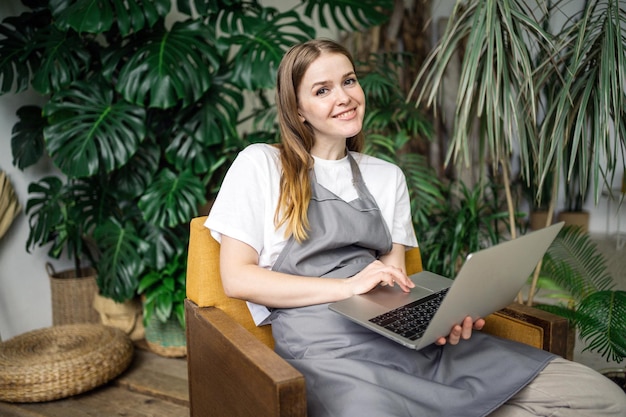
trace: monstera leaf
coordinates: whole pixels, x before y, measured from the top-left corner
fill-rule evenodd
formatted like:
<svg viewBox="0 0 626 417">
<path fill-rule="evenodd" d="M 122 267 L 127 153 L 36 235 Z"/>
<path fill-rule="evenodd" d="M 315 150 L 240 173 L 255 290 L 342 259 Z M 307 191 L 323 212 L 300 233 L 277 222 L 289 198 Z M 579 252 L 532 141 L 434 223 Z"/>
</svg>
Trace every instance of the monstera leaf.
<svg viewBox="0 0 626 417">
<path fill-rule="evenodd" d="M 207 16 L 218 13 L 220 11 L 233 8 L 238 9 L 242 9 L 244 6 L 240 0 L 177 0 L 177 9 L 182 13 L 189 15 L 193 15 L 194 11 L 201 16 Z"/>
<path fill-rule="evenodd" d="M 18 121 L 14 126 L 12 130 L 12 135 L 11 144 L 13 159 L 13 164 L 22 170 L 36 163 L 44 153 L 45 145 L 43 137 L 43 129 L 46 124 L 45 120 L 42 116 L 42 109 L 37 106 L 23 106 L 16 111 Z"/>
<path fill-rule="evenodd" d="M 150 242 L 150 246 L 144 255 L 144 260 L 147 268 L 159 270 L 165 267 L 169 259 L 177 254 L 186 253 L 188 242 L 188 235 L 187 224 L 183 224 L 172 228 L 159 228 L 150 223 L 145 223 L 142 227 L 140 232 L 146 242 Z"/>
<path fill-rule="evenodd" d="M 119 32 L 123 36 L 139 31 L 145 27 L 152 27 L 160 18 L 164 18 L 171 11 L 171 0 L 113 0 L 107 1 L 75 0 L 72 4 L 68 4 L 68 0 L 50 0 L 50 7 L 55 18 L 56 25 L 62 30 L 66 31 L 70 28 L 79 33 L 90 33 L 99 34 L 110 30 L 114 24 L 119 28 Z"/>
<path fill-rule="evenodd" d="M 26 214 L 30 215 L 29 220 L 30 231 L 26 245 L 28 251 L 36 244 L 42 245 L 50 241 L 55 226 L 63 222 L 63 204 L 61 191 L 63 186 L 62 181 L 57 177 L 46 177 L 37 182 L 30 185 L 28 191 L 32 195 L 27 203 L 26 210 Z M 62 251 L 63 242 L 54 244 L 50 251 L 51 256 L 57 252 L 57 248 Z"/>
<path fill-rule="evenodd" d="M 171 138 L 166 150 L 168 160 L 173 163 L 176 169 L 181 171 L 188 167 L 196 173 L 205 173 L 211 171 L 219 156 L 215 154 L 215 147 L 239 137 L 235 127 L 238 123 L 238 117 L 243 107 L 243 97 L 240 91 L 221 81 L 216 80 L 212 87 L 193 108 L 186 108 L 174 115 L 178 129 L 171 133 Z"/>
<path fill-rule="evenodd" d="M 135 227 L 131 221 L 121 222 L 115 219 L 111 218 L 97 227 L 94 232 L 94 237 L 101 252 L 97 267 L 98 272 L 97 279 L 101 295 L 119 302 L 128 300 L 134 297 L 138 284 L 138 278 L 144 269 L 143 254 L 147 249 L 149 245 L 138 235 Z"/>
<path fill-rule="evenodd" d="M 197 208 L 206 202 L 204 195 L 205 189 L 204 184 L 189 170 L 177 174 L 168 169 L 162 169 L 155 180 L 141 197 L 138 204 L 143 213 L 144 219 L 160 227 L 173 227 L 179 224 L 188 222 L 191 217 L 197 212 Z"/>
<path fill-rule="evenodd" d="M 88 42 L 84 42 L 76 32 L 61 32 L 52 25 L 37 33 L 39 47 L 43 48 L 41 61 L 39 67 L 34 71 L 32 83 L 33 88 L 43 94 L 48 94 L 62 89 L 88 71 L 90 64 L 91 56 L 87 49 Z"/>
<path fill-rule="evenodd" d="M 37 22 L 49 20 L 49 12 L 28 12 L 16 17 L 7 17 L 0 25 L 0 59 L 0 94 L 10 92 L 15 85 L 15 92 L 25 91 L 30 85 L 31 74 L 39 68 L 41 56 L 36 45 L 36 35 L 41 25 Z"/>
<path fill-rule="evenodd" d="M 44 116 L 48 117 L 49 125 L 43 130 L 49 153 L 58 167 L 69 177 L 81 177 L 93 175 L 99 172 L 109 172 L 124 165 L 137 150 L 146 133 L 145 120 L 145 110 L 122 100 L 117 100 L 110 85 L 99 78 L 92 82 L 84 81 L 75 82 L 69 88 L 56 93 L 44 107 Z"/>
<path fill-rule="evenodd" d="M 237 12 L 223 13 L 219 16 L 218 22 L 220 29 L 225 35 L 222 43 L 240 46 L 232 63 L 233 75 L 232 83 L 249 89 L 273 88 L 275 80 L 274 75 L 285 51 L 294 44 L 311 39 L 315 34 L 314 30 L 308 25 L 304 23 L 296 12 L 277 13 L 276 9 L 268 8 L 258 8 L 254 10 L 247 10 L 245 14 Z"/>
<path fill-rule="evenodd" d="M 121 61 L 122 65 L 115 86 L 116 90 L 129 102 L 144 106 L 166 109 L 179 104 L 186 106 L 196 101 L 210 88 L 213 75 L 219 67 L 221 58 L 212 41 L 214 37 L 212 29 L 201 21 L 176 22 L 169 32 L 161 25 L 150 33 L 136 39 L 107 58 L 103 71 L 111 80 L 114 76 L 115 70 Z M 119 59 L 127 56 L 127 60 Z"/>
<path fill-rule="evenodd" d="M 29 215 L 29 224 L 30 230 L 26 246 L 28 250 L 37 244 L 40 246 L 51 243 L 48 253 L 52 258 L 59 258 L 63 252 L 67 252 L 69 256 L 79 262 L 82 255 L 90 255 L 84 244 L 84 239 L 113 205 L 100 190 L 97 182 L 93 180 L 83 181 L 77 181 L 73 180 L 65 184 L 57 177 L 50 176 L 31 184 L 28 190 L 30 195 L 25 212 Z"/>
<path fill-rule="evenodd" d="M 152 181 L 159 167 L 161 152 L 160 148 L 152 140 L 145 140 L 140 146 L 138 150 L 126 164 L 112 173 L 109 179 L 109 184 L 111 188 L 120 199 L 133 199 L 141 195 L 147 188 Z"/>
<path fill-rule="evenodd" d="M 358 30 L 364 27 L 368 27 L 380 25 L 386 21 L 388 17 L 382 10 L 393 10 L 394 0 L 307 0 L 304 15 L 313 16 L 317 10 L 317 18 L 323 27 L 329 27 L 326 16 L 329 15 L 334 24 L 340 29 L 345 30 Z"/>
</svg>

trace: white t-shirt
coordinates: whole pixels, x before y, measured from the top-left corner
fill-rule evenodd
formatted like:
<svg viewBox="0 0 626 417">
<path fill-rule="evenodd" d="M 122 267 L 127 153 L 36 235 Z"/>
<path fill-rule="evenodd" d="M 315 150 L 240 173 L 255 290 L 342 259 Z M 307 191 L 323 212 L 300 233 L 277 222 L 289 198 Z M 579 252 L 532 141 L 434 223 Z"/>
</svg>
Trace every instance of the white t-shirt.
<svg viewBox="0 0 626 417">
<path fill-rule="evenodd" d="M 287 241 L 284 235 L 284 227 L 276 231 L 274 223 L 274 216 L 279 197 L 279 186 L 281 173 L 279 151 L 276 147 L 265 144 L 254 144 L 241 151 L 226 174 L 215 202 L 205 224 L 211 231 L 212 236 L 220 243 L 223 234 L 252 246 L 259 255 L 259 266 L 270 270 Z M 391 234 L 393 242 L 404 245 L 408 248 L 417 246 L 410 214 L 410 202 L 404 174 L 397 166 L 383 160 L 359 153 L 351 152 L 360 169 L 364 182 L 380 208 L 382 216 Z M 314 168 L 318 183 L 346 201 L 351 201 L 358 196 L 353 184 L 349 160 L 345 157 L 339 160 L 326 160 L 315 158 Z M 266 308 L 252 303 L 248 304 L 256 324 L 262 324 L 269 314 Z"/>
</svg>

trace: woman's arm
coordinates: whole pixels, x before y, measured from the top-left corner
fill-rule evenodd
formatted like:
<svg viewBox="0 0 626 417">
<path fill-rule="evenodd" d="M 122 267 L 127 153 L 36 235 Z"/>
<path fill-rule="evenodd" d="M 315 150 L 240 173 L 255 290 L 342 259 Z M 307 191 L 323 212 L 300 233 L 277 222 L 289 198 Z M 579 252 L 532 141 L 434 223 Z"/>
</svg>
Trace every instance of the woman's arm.
<svg viewBox="0 0 626 417">
<path fill-rule="evenodd" d="M 345 279 L 321 279 L 317 277 L 296 276 L 269 270 L 258 266 L 258 253 L 250 245 L 222 234 L 220 254 L 220 267 L 222 280 L 225 292 L 228 296 L 249 301 L 270 307 L 280 307 L 284 308 L 304 306 L 336 301 L 367 292 L 379 284 L 390 285 L 398 284 L 405 291 L 414 286 L 402 269 L 393 265 L 386 265 L 380 261 L 374 261 L 355 276 Z"/>
<path fill-rule="evenodd" d="M 402 270 L 402 272 L 406 274 L 406 268 L 405 255 L 406 247 L 401 244 L 393 243 L 392 250 L 388 253 L 380 257 L 380 261 L 387 265 L 394 266 Z"/>
</svg>

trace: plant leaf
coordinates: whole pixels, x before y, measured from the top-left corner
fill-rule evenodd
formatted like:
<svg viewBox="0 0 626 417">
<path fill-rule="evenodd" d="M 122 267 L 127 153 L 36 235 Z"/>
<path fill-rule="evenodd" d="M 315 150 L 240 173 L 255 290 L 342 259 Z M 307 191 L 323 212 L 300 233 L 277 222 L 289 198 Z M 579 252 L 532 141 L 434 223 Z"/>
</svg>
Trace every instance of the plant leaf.
<svg viewBox="0 0 626 417">
<path fill-rule="evenodd" d="M 11 146 L 13 158 L 13 165 L 22 170 L 37 163 L 44 153 L 45 145 L 43 131 L 46 121 L 42 116 L 42 109 L 37 106 L 28 105 L 19 108 L 16 113 L 18 120 L 13 127 L 12 131 Z"/>
<path fill-rule="evenodd" d="M 25 90 L 29 87 L 32 74 L 40 68 L 41 52 L 37 46 L 37 33 L 50 24 L 50 12 L 46 11 L 26 12 L 18 16 L 7 17 L 0 25 L 0 61 L 0 95 L 9 92 L 15 87 L 15 92 L 20 92 Z"/>
<path fill-rule="evenodd" d="M 297 43 L 311 39 L 314 35 L 314 29 L 303 22 L 298 14 L 292 11 L 281 13 L 272 8 L 256 8 L 245 13 L 233 11 L 221 13 L 217 22 L 222 32 L 226 34 L 221 42 L 225 47 L 235 45 L 239 47 L 236 51 L 231 67 L 233 71 L 231 83 L 252 90 L 264 88 L 273 88 L 275 81 L 275 73 L 286 49 Z"/>
<path fill-rule="evenodd" d="M 138 204 L 143 213 L 144 219 L 160 227 L 172 227 L 182 223 L 187 223 L 197 211 L 198 207 L 205 203 L 204 190 L 204 185 L 189 169 L 177 174 L 168 169 L 162 169 L 155 180 L 140 199 Z"/>
<path fill-rule="evenodd" d="M 171 0 L 113 0 L 105 1 L 83 0 L 76 0 L 70 3 L 66 0 L 50 0 L 50 6 L 55 18 L 55 23 L 61 30 L 66 31 L 70 28 L 79 33 L 88 33 L 99 34 L 110 30 L 114 25 L 118 26 L 121 35 L 126 36 L 132 32 L 137 32 L 146 27 L 152 27 L 160 18 L 164 18 L 171 11 Z"/>
<path fill-rule="evenodd" d="M 115 54 L 106 58 L 105 73 L 113 74 L 113 68 L 122 63 L 115 88 L 127 101 L 140 105 L 165 109 L 170 108 L 180 103 L 187 106 L 196 101 L 210 88 L 213 75 L 219 67 L 221 58 L 213 43 L 214 36 L 209 26 L 200 21 L 192 21 L 176 22 L 170 31 L 165 30 L 162 26 L 156 27 L 150 34 L 131 42 Z M 119 56 L 131 56 L 125 61 L 120 61 Z"/>
<path fill-rule="evenodd" d="M 384 23 L 389 17 L 386 12 L 393 10 L 394 4 L 393 0 L 310 0 L 306 2 L 305 16 L 312 16 L 317 10 L 317 18 L 322 26 L 328 28 L 329 25 L 325 16 L 329 15 L 335 25 L 342 30 L 357 31 Z"/>
<path fill-rule="evenodd" d="M 116 220 L 111 218 L 98 226 L 94 232 L 94 237 L 101 252 L 100 258 L 97 264 L 98 275 L 97 276 L 98 286 L 102 295 L 119 302 L 129 300 L 135 296 L 138 284 L 138 278 L 144 268 L 142 256 L 148 245 L 137 234 L 134 226 L 129 220 L 123 224 Z"/>
<path fill-rule="evenodd" d="M 49 119 L 49 124 L 44 130 L 48 151 L 57 166 L 69 177 L 81 177 L 93 175 L 100 171 L 109 172 L 124 165 L 135 153 L 146 134 L 145 119 L 145 110 L 123 101 L 116 101 L 111 87 L 100 78 L 91 82 L 81 81 L 73 83 L 70 88 L 57 92 L 44 107 L 43 114 Z"/>
<path fill-rule="evenodd" d="M 626 291 L 600 291 L 590 295 L 582 301 L 577 311 L 584 318 L 578 317 L 578 324 L 580 331 L 580 336 L 587 344 L 584 350 L 596 351 L 608 360 L 621 362 L 626 355 Z"/>
</svg>

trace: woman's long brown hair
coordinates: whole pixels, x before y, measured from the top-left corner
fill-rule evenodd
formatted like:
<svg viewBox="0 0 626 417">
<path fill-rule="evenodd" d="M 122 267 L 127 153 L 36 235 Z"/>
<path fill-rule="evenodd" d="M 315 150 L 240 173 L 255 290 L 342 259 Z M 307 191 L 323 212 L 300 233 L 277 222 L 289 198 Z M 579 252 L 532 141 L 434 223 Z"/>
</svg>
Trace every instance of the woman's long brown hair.
<svg viewBox="0 0 626 417">
<path fill-rule="evenodd" d="M 279 201 L 275 214 L 276 228 L 286 225 L 286 236 L 293 235 L 298 242 L 305 241 L 310 227 L 307 214 L 309 204 L 311 197 L 311 186 L 309 170 L 313 168 L 313 159 L 310 153 L 315 141 L 312 129 L 306 122 L 302 122 L 298 114 L 298 102 L 297 91 L 307 69 L 322 53 L 337 53 L 346 56 L 355 68 L 353 60 L 347 49 L 332 40 L 318 39 L 296 45 L 286 52 L 278 68 L 276 101 L 281 138 L 280 155 L 282 166 Z M 353 137 L 347 139 L 347 148 L 352 151 L 361 151 L 364 143 L 364 133 L 360 132 Z"/>
</svg>

